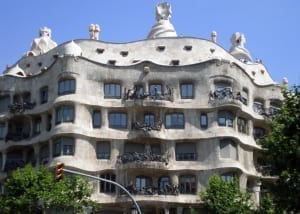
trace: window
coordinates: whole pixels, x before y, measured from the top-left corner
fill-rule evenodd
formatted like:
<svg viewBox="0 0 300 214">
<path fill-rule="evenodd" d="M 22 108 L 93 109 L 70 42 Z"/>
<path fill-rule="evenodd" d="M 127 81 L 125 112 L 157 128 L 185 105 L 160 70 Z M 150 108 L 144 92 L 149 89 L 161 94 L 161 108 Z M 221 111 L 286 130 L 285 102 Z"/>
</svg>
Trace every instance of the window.
<svg viewBox="0 0 300 214">
<path fill-rule="evenodd" d="M 258 127 L 254 127 L 253 132 L 253 136 L 255 140 L 260 139 L 262 139 L 266 137 L 266 133 L 265 129 Z"/>
<path fill-rule="evenodd" d="M 140 153 L 144 153 L 145 151 L 145 145 L 140 143 L 127 143 L 125 144 L 124 153 L 126 154 L 135 153 L 133 152 Z"/>
<path fill-rule="evenodd" d="M 193 161 L 197 160 L 196 146 L 195 143 L 177 143 L 176 146 L 176 161 Z"/>
<path fill-rule="evenodd" d="M 166 114 L 165 119 L 165 127 L 168 128 L 183 129 L 184 127 L 185 120 L 184 119 L 184 114 L 182 113 L 169 113 L 171 114 Z"/>
<path fill-rule="evenodd" d="M 258 100 L 254 100 L 253 107 L 253 111 L 256 113 L 260 114 L 260 115 L 264 113 L 264 106 L 263 102 Z"/>
<path fill-rule="evenodd" d="M 162 85 L 160 84 L 151 84 L 150 86 L 149 84 L 149 89 L 150 97 L 153 99 L 161 99 L 162 94 L 163 96 Z"/>
<path fill-rule="evenodd" d="M 121 98 L 121 88 L 120 84 L 114 83 L 106 83 L 108 84 L 104 84 L 104 98 L 114 98 L 118 99 Z"/>
<path fill-rule="evenodd" d="M 47 116 L 47 125 L 46 130 L 49 131 L 51 130 L 52 126 L 52 116 L 53 115 L 49 114 Z"/>
<path fill-rule="evenodd" d="M 151 178 L 144 176 L 137 176 L 136 179 L 136 189 L 139 194 L 145 194 L 149 192 L 147 191 L 152 191 L 152 182 Z"/>
<path fill-rule="evenodd" d="M 39 134 L 41 131 L 41 117 L 37 117 L 39 118 L 35 118 L 34 121 L 34 130 L 33 131 L 35 135 Z"/>
<path fill-rule="evenodd" d="M 157 155 L 161 155 L 161 149 L 160 144 L 156 143 L 155 144 L 151 144 L 151 154 Z"/>
<path fill-rule="evenodd" d="M 70 155 L 74 155 L 74 139 L 72 138 L 67 137 L 63 137 L 56 140 L 53 145 L 53 156 Z"/>
<path fill-rule="evenodd" d="M 235 176 L 236 178 L 236 173 L 232 172 L 227 172 L 229 173 L 225 173 L 220 176 L 223 180 L 227 182 L 231 182 L 232 181 Z"/>
<path fill-rule="evenodd" d="M 62 106 L 58 108 L 57 107 L 56 114 L 56 124 L 62 123 L 65 122 L 73 122 L 74 120 L 74 107 L 72 106 Z"/>
<path fill-rule="evenodd" d="M 194 98 L 194 95 L 193 84 L 189 83 L 184 83 L 186 84 L 182 84 L 180 85 L 181 99 L 190 99 Z"/>
<path fill-rule="evenodd" d="M 143 86 L 139 85 L 135 85 L 134 88 L 135 90 L 135 94 L 138 99 L 143 98 L 144 94 L 144 90 Z"/>
<path fill-rule="evenodd" d="M 109 116 L 109 127 L 112 128 L 127 128 L 127 114 L 125 113 L 110 113 Z"/>
<path fill-rule="evenodd" d="M 282 104 L 280 100 L 271 100 L 270 103 L 269 114 L 274 115 L 278 114 L 280 112 L 280 108 Z"/>
<path fill-rule="evenodd" d="M 207 128 L 208 126 L 208 121 L 207 114 L 204 114 L 204 113 L 200 115 L 200 127 L 203 128 Z"/>
<path fill-rule="evenodd" d="M 235 160 L 237 160 L 237 150 L 236 143 L 232 142 L 234 141 L 228 140 L 221 140 L 220 143 L 220 154 L 221 158 L 227 158 Z"/>
<path fill-rule="evenodd" d="M 100 192 L 105 193 L 114 193 L 115 191 L 115 186 L 114 184 L 102 181 L 100 181 Z M 116 181 L 116 175 L 111 173 L 107 173 L 105 174 L 101 174 L 100 177 L 101 178 L 113 181 Z"/>
<path fill-rule="evenodd" d="M 59 80 L 59 84 L 58 93 L 59 95 L 70 94 L 75 93 L 75 80 L 73 79 L 65 79 L 60 81 Z"/>
<path fill-rule="evenodd" d="M 41 104 L 49 102 L 48 101 L 48 86 L 46 86 L 40 89 L 40 102 Z"/>
<path fill-rule="evenodd" d="M 219 111 L 218 116 L 218 122 L 219 126 L 224 126 L 233 127 L 233 115 L 231 111 Z"/>
<path fill-rule="evenodd" d="M 100 128 L 101 126 L 101 111 L 97 110 L 94 110 L 93 112 L 93 116 L 92 120 L 93 124 L 93 128 Z"/>
<path fill-rule="evenodd" d="M 166 193 L 168 192 L 168 188 L 170 188 L 170 178 L 165 176 L 164 177 L 160 177 L 158 181 L 159 192 L 158 192 L 159 194 Z"/>
<path fill-rule="evenodd" d="M 180 193 L 183 194 L 195 194 L 197 189 L 196 178 L 194 175 L 181 175 L 179 178 L 179 183 Z"/>
<path fill-rule="evenodd" d="M 155 116 L 152 114 L 145 114 L 144 117 L 144 123 L 148 125 L 154 125 L 155 121 Z"/>
<path fill-rule="evenodd" d="M 239 117 L 237 121 L 238 129 L 239 132 L 247 134 L 248 132 L 248 124 L 246 119 Z"/>
<path fill-rule="evenodd" d="M 215 83 L 215 86 L 214 97 L 220 99 L 231 98 L 233 97 L 232 92 L 232 88 L 230 83 L 222 82 L 218 82 L 220 83 Z"/>
<path fill-rule="evenodd" d="M 96 153 L 97 159 L 110 159 L 110 142 L 97 142 L 96 147 Z"/>
<path fill-rule="evenodd" d="M 5 123 L 0 123 L 0 140 L 3 140 L 5 137 Z"/>
<path fill-rule="evenodd" d="M 49 146 L 47 145 L 45 145 L 41 147 L 40 152 L 40 163 L 43 165 L 47 164 L 49 160 Z"/>
<path fill-rule="evenodd" d="M 3 112 L 4 112 L 8 111 L 8 107 L 10 103 L 10 98 L 7 94 L 7 96 L 1 96 L 0 99 L 0 113 Z"/>
</svg>

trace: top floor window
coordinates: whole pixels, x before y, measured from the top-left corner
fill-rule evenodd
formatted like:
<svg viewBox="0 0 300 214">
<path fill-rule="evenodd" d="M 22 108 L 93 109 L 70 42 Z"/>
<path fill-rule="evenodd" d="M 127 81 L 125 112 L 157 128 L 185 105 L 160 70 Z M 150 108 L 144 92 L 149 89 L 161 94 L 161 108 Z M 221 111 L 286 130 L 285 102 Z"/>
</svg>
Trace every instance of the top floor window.
<svg viewBox="0 0 300 214">
<path fill-rule="evenodd" d="M 70 94 L 75 93 L 75 79 L 64 79 L 59 81 L 58 93 L 59 95 Z"/>
<path fill-rule="evenodd" d="M 49 102 L 48 101 L 48 86 L 44 86 L 46 87 L 42 87 L 40 90 L 40 102 L 41 104 Z"/>
<path fill-rule="evenodd" d="M 183 83 L 185 84 L 181 84 L 180 87 L 181 98 L 184 99 L 190 99 L 194 98 L 194 93 L 193 84 L 191 83 Z"/>
<path fill-rule="evenodd" d="M 107 83 L 105 84 L 104 85 L 104 98 L 117 98 L 117 99 L 121 98 L 121 88 L 120 84 L 116 83 Z"/>
<path fill-rule="evenodd" d="M 224 126 L 233 127 L 233 119 L 234 119 L 233 115 L 231 111 L 219 111 L 218 114 L 218 122 L 219 126 Z"/>
<path fill-rule="evenodd" d="M 169 113 L 165 115 L 165 128 L 171 128 L 180 129 L 184 129 L 185 122 L 184 115 L 183 113 Z"/>
<path fill-rule="evenodd" d="M 100 192 L 105 193 L 114 193 L 116 188 L 114 184 L 102 181 L 100 181 Z M 100 176 L 101 178 L 113 181 L 116 181 L 116 175 L 111 173 L 107 173 L 105 174 L 101 174 Z"/>
</svg>

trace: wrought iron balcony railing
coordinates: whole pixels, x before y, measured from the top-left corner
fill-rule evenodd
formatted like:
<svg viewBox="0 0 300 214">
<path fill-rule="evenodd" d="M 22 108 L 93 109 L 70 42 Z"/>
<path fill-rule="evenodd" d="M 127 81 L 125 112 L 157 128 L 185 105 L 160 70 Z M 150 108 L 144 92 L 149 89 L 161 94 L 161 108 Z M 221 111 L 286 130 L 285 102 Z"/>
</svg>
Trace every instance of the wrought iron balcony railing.
<svg viewBox="0 0 300 214">
<path fill-rule="evenodd" d="M 162 126 L 162 120 L 158 120 L 158 121 L 152 124 L 151 123 L 147 123 L 133 122 L 132 127 L 133 129 L 147 131 L 155 130 L 156 131 L 160 131 Z"/>
<path fill-rule="evenodd" d="M 165 156 L 157 154 L 149 153 L 143 153 L 134 152 L 130 153 L 126 153 L 117 157 L 117 162 L 120 163 L 124 163 L 122 164 L 133 162 L 138 162 L 151 161 L 162 162 L 167 163 L 168 161 L 168 160 Z"/>
<path fill-rule="evenodd" d="M 134 87 L 133 89 L 128 89 L 124 95 L 123 98 L 125 100 L 149 99 L 156 100 L 164 100 L 173 101 L 173 91 L 170 87 L 166 86 L 166 93 L 161 93 L 160 91 L 154 90 L 153 92 L 149 93 L 142 92 L 141 90 L 138 90 L 138 87 Z"/>
<path fill-rule="evenodd" d="M 36 104 L 35 102 L 24 102 L 22 103 L 15 103 L 11 105 L 8 105 L 9 111 L 12 113 L 21 113 L 25 111 L 25 110 L 29 110 L 34 108 Z"/>
</svg>

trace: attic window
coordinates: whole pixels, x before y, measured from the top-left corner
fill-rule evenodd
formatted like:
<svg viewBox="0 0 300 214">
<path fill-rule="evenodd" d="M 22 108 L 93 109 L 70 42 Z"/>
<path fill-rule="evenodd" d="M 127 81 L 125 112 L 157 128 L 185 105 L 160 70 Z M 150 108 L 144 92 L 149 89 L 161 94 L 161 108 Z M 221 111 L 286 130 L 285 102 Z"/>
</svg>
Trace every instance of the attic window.
<svg viewBox="0 0 300 214">
<path fill-rule="evenodd" d="M 22 76 L 24 76 L 22 72 L 18 72 L 17 75 Z"/>
<path fill-rule="evenodd" d="M 30 67 L 31 65 L 29 63 L 25 66 L 27 67 Z"/>
<path fill-rule="evenodd" d="M 128 51 L 121 51 L 120 54 L 121 55 L 124 57 L 128 56 Z"/>
<path fill-rule="evenodd" d="M 98 54 L 102 54 L 104 51 L 104 49 L 98 48 L 96 50 Z"/>
<path fill-rule="evenodd" d="M 192 49 L 192 46 L 184 46 L 184 50 L 189 51 L 193 50 Z"/>
<path fill-rule="evenodd" d="M 161 52 L 165 50 L 165 46 L 159 46 L 156 48 L 158 49 L 156 50 Z"/>
<path fill-rule="evenodd" d="M 113 65 L 117 64 L 116 63 L 116 60 L 108 60 L 108 64 Z"/>
<path fill-rule="evenodd" d="M 38 65 L 40 68 L 42 66 L 42 62 L 39 62 Z"/>
<path fill-rule="evenodd" d="M 261 72 L 263 75 L 265 71 L 263 70 L 261 70 Z"/>
<path fill-rule="evenodd" d="M 133 60 L 132 63 L 136 63 L 140 61 L 141 60 Z"/>
<path fill-rule="evenodd" d="M 252 71 L 252 75 L 255 76 L 256 72 L 254 71 Z"/>
<path fill-rule="evenodd" d="M 172 60 L 170 64 L 170 65 L 177 66 L 181 63 L 180 62 L 179 60 Z"/>
</svg>

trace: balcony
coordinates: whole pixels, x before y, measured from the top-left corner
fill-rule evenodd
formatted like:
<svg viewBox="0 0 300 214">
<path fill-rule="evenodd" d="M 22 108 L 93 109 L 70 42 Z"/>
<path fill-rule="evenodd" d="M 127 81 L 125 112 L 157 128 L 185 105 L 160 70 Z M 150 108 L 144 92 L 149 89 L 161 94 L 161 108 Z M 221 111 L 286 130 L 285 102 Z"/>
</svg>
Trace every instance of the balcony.
<svg viewBox="0 0 300 214">
<path fill-rule="evenodd" d="M 272 177 L 271 171 L 271 167 L 268 165 L 258 165 L 260 164 L 256 165 L 255 167 L 257 171 L 257 172 L 261 173 L 263 177 Z"/>
<path fill-rule="evenodd" d="M 145 132 L 154 130 L 156 131 L 160 131 L 162 126 L 162 120 L 158 120 L 157 122 L 153 123 L 147 123 L 133 122 L 132 127 L 132 128 L 137 130 L 141 130 L 145 131 Z"/>
<path fill-rule="evenodd" d="M 9 132 L 6 136 L 5 140 L 6 142 L 10 140 L 13 141 L 17 142 L 18 141 L 25 140 L 23 139 L 27 139 L 31 136 L 30 135 L 29 133 L 15 133 Z"/>
<path fill-rule="evenodd" d="M 125 187 L 131 194 L 138 195 L 173 195 L 178 196 L 179 194 L 179 190 L 178 186 L 170 184 L 165 184 L 165 186 L 161 188 L 160 188 L 153 186 L 147 186 L 139 188 L 136 188 L 136 186 L 132 184 L 129 185 Z M 125 192 L 121 192 L 121 196 L 123 194 L 125 194 Z"/>
<path fill-rule="evenodd" d="M 168 158 L 167 158 L 162 155 L 150 153 L 144 153 L 132 152 L 130 153 L 126 153 L 117 157 L 117 163 L 122 163 L 124 164 L 132 162 L 140 163 L 145 162 L 161 162 L 167 164 L 168 164 Z"/>
<path fill-rule="evenodd" d="M 214 106 L 219 106 L 229 104 L 233 104 L 239 106 L 241 106 L 241 102 L 242 103 L 245 105 L 247 105 L 247 100 L 246 98 L 242 96 L 240 92 L 237 93 L 236 96 L 233 95 L 231 87 L 226 87 L 217 89 L 213 92 L 211 91 L 209 95 L 209 103 L 213 105 Z"/>
<path fill-rule="evenodd" d="M 35 102 L 23 102 L 21 103 L 15 103 L 11 105 L 8 106 L 10 113 L 22 113 L 26 110 L 30 110 L 34 108 L 36 104 Z"/>
<path fill-rule="evenodd" d="M 166 93 L 162 93 L 162 91 L 154 89 L 152 92 L 148 93 L 144 92 L 142 88 L 138 87 L 134 87 L 133 89 L 128 89 L 124 95 L 123 98 L 125 100 L 162 100 L 173 101 L 173 91 L 170 87 L 166 86 Z"/>
</svg>

